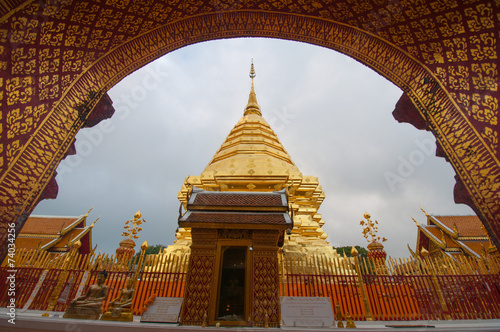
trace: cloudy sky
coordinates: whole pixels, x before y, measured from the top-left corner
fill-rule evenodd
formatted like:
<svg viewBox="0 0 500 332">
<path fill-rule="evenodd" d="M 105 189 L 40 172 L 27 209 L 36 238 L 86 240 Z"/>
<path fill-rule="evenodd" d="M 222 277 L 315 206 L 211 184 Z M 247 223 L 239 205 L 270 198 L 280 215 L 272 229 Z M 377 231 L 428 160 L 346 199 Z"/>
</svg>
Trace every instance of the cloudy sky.
<svg viewBox="0 0 500 332">
<path fill-rule="evenodd" d="M 88 223 L 100 216 L 93 233 L 93 241 L 101 251 L 113 253 L 120 241 L 124 223 L 140 209 L 146 222 L 138 240 L 136 250 L 145 239 L 151 244 L 172 244 L 177 223 L 179 203 L 177 196 L 185 177 L 200 174 L 243 113 L 250 89 L 249 68 L 253 57 L 256 71 L 255 89 L 262 112 L 303 174 L 317 176 L 327 196 L 319 211 L 326 222 L 323 229 L 329 234 L 328 241 L 334 246 L 367 245 L 359 222 L 367 210 L 379 223 L 379 234 L 389 239 L 384 244 L 389 256 L 408 257 L 407 243 L 414 249 L 416 242 L 416 228 L 410 217 L 426 222 L 419 204 L 429 213 L 437 215 L 474 214 L 468 206 L 455 204 L 453 200 L 454 170 L 444 159 L 435 157 L 435 140 L 432 134 L 395 121 L 391 114 L 402 93 L 400 89 L 372 70 L 350 58 L 334 51 L 301 43 L 269 39 L 240 38 L 207 42 L 186 47 L 168 54 L 128 76 L 108 92 L 113 101 L 116 111 L 113 117 L 92 128 L 81 130 L 77 137 L 77 155 L 68 157 L 58 168 L 59 195 L 57 199 L 40 202 L 33 215 L 82 215 L 93 206 Z"/>
</svg>

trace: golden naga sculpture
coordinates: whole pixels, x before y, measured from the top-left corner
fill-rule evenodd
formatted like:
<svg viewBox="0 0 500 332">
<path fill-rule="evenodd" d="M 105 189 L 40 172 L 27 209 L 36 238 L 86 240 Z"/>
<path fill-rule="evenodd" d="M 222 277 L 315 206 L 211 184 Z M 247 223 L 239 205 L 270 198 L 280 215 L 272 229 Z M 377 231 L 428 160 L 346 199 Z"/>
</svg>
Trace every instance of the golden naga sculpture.
<svg viewBox="0 0 500 332">
<path fill-rule="evenodd" d="M 184 184 L 178 194 L 178 198 L 185 210 L 191 192 L 194 187 L 209 191 L 269 192 L 281 190 L 286 188 L 293 217 L 293 227 L 289 235 L 285 235 L 283 251 L 286 257 L 292 259 L 304 257 L 310 254 L 320 254 L 327 258 L 339 258 L 336 252 L 326 240 L 327 235 L 322 228 L 325 222 L 317 211 L 325 198 L 324 193 L 317 177 L 303 175 L 294 163 L 275 133 L 263 117 L 257 99 L 254 87 L 255 69 L 252 61 L 250 73 L 251 83 L 249 98 L 242 117 L 230 132 L 226 139 L 202 173 L 198 176 L 190 176 L 185 179 Z M 191 234 L 190 229 L 179 228 L 176 233 L 177 240 L 163 251 L 163 255 L 183 256 L 190 254 Z"/>
</svg>

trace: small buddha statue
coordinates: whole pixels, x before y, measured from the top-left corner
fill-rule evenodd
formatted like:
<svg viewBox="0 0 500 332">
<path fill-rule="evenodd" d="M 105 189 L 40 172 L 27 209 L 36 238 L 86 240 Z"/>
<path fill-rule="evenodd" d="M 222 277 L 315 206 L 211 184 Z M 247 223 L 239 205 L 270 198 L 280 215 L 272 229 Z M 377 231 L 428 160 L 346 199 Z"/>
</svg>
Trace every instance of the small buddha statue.
<svg viewBox="0 0 500 332">
<path fill-rule="evenodd" d="M 347 312 L 346 319 L 346 328 L 356 328 L 356 326 L 354 322 L 354 321 L 349 313 L 350 312 Z"/>
<path fill-rule="evenodd" d="M 126 287 L 120 291 L 117 298 L 113 299 L 109 304 L 106 312 L 101 318 L 101 320 L 133 321 L 132 308 L 132 304 L 134 292 L 134 279 L 128 278 L 126 283 Z"/>
<path fill-rule="evenodd" d="M 102 305 L 107 298 L 109 291 L 109 287 L 104 284 L 107 277 L 107 271 L 100 271 L 96 278 L 96 284 L 90 286 L 85 294 L 85 295 L 77 297 L 71 301 L 63 317 L 66 318 L 91 319 L 98 319 L 101 312 Z"/>
</svg>

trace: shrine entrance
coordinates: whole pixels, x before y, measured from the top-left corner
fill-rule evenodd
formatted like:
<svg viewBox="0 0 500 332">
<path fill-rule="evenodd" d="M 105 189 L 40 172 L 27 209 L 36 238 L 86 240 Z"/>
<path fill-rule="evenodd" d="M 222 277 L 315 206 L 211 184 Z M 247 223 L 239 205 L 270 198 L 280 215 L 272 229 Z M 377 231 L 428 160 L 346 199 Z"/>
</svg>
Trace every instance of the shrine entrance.
<svg viewBox="0 0 500 332">
<path fill-rule="evenodd" d="M 283 244 L 285 230 L 293 228 L 292 221 L 288 212 L 288 201 L 286 191 L 274 192 L 212 192 L 194 189 L 187 203 L 187 212 L 179 218 L 179 227 L 191 229 L 192 238 L 191 253 L 186 282 L 183 306 L 181 310 L 181 325 L 209 325 L 279 327 L 280 321 L 279 273 L 278 262 L 278 251 Z"/>
<path fill-rule="evenodd" d="M 218 272 L 219 274 L 217 279 L 219 280 L 217 295 L 217 314 L 215 320 L 235 321 L 244 322 L 248 316 L 247 308 L 248 292 L 247 278 L 248 271 L 246 262 L 251 260 L 249 246 L 220 246 L 219 253 L 220 267 Z"/>
</svg>

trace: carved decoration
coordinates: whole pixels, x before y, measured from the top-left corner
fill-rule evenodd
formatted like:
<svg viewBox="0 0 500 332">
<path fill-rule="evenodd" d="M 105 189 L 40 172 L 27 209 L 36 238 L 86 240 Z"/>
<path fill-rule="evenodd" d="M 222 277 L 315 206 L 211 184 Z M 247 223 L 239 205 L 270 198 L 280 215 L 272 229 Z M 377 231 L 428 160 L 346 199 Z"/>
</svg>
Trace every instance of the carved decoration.
<svg viewBox="0 0 500 332">
<path fill-rule="evenodd" d="M 251 239 L 252 235 L 252 231 L 250 230 L 244 230 L 224 229 L 219 229 L 218 232 L 218 239 Z"/>
</svg>

